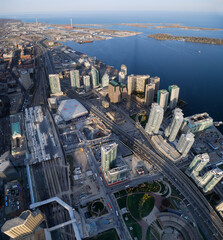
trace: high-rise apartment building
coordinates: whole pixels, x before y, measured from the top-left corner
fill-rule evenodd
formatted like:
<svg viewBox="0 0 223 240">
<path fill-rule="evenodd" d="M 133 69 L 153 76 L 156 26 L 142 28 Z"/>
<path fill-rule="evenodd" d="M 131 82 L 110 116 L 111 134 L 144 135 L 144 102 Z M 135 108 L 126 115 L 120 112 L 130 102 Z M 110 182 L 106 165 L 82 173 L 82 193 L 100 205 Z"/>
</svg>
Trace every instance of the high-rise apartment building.
<svg viewBox="0 0 223 240">
<path fill-rule="evenodd" d="M 187 175 L 193 176 L 191 175 L 195 176 L 198 176 L 199 172 L 205 167 L 210 160 L 209 155 L 206 153 L 205 153 L 203 154 L 196 155 L 192 161 L 187 169 L 187 171 L 185 171 L 189 174 Z"/>
<path fill-rule="evenodd" d="M 128 95 L 131 95 L 134 91 L 139 92 L 145 92 L 145 85 L 150 82 L 149 81 L 150 75 L 133 75 L 133 74 L 128 76 L 127 85 L 128 91 Z"/>
<path fill-rule="evenodd" d="M 168 127 L 166 128 L 165 132 L 165 136 L 168 137 L 169 137 L 169 141 L 172 142 L 174 141 L 183 122 L 183 113 L 181 109 L 177 108 L 174 111 L 172 120 Z"/>
<path fill-rule="evenodd" d="M 146 84 L 145 93 L 145 104 L 147 107 L 151 105 L 153 103 L 155 91 L 155 83 L 148 83 L 150 84 Z"/>
<path fill-rule="evenodd" d="M 156 103 L 153 103 L 151 109 L 148 121 L 145 128 L 145 131 L 150 134 L 154 133 L 157 134 L 158 132 L 163 119 L 164 111 L 162 107 Z"/>
<path fill-rule="evenodd" d="M 111 165 L 116 159 L 117 155 L 117 151 L 118 145 L 117 143 L 110 143 L 112 144 L 107 144 L 102 146 L 101 149 L 101 159 L 102 167 L 104 171 L 108 171 L 110 169 Z"/>
<path fill-rule="evenodd" d="M 126 76 L 124 72 L 122 71 L 120 71 L 119 74 L 119 82 L 121 83 L 125 83 L 125 80 Z"/>
<path fill-rule="evenodd" d="M 158 89 L 159 91 L 160 78 L 156 76 L 151 78 L 150 79 L 150 83 L 154 83 L 155 85 L 155 94 L 157 94 Z"/>
<path fill-rule="evenodd" d="M 85 93 L 86 92 L 90 91 L 91 88 L 90 77 L 89 75 L 85 75 L 84 77 L 83 75 L 83 81 Z"/>
<path fill-rule="evenodd" d="M 119 84 L 113 80 L 111 81 L 110 82 L 108 87 L 108 91 L 110 102 L 113 103 L 117 103 L 121 101 L 121 93 Z"/>
<path fill-rule="evenodd" d="M 124 72 L 125 76 L 127 75 L 127 66 L 123 64 L 121 66 L 121 71 Z"/>
<path fill-rule="evenodd" d="M 204 192 L 208 192 L 212 190 L 217 183 L 220 182 L 223 176 L 223 171 L 221 169 L 217 168 L 215 169 L 214 169 L 210 171 L 212 175 L 211 179 L 208 182 L 204 187 L 203 190 Z"/>
<path fill-rule="evenodd" d="M 109 84 L 109 76 L 106 72 L 103 76 L 101 82 L 102 80 L 102 86 L 103 88 L 108 86 Z"/>
<path fill-rule="evenodd" d="M 98 87 L 99 83 L 99 71 L 94 67 L 92 67 L 91 72 L 92 80 L 93 88 L 94 88 Z"/>
<path fill-rule="evenodd" d="M 164 90 L 158 90 L 157 95 L 157 102 L 164 110 L 164 112 L 167 108 L 168 104 L 169 94 L 167 90 L 163 89 Z"/>
<path fill-rule="evenodd" d="M 174 109 L 177 105 L 178 101 L 180 88 L 176 85 L 172 85 L 168 87 L 169 92 L 170 96 L 169 107 L 170 109 Z"/>
<path fill-rule="evenodd" d="M 70 77 L 71 87 L 75 89 L 76 88 L 80 88 L 80 79 L 79 70 L 71 70 L 70 73 Z"/>
<path fill-rule="evenodd" d="M 177 144 L 177 147 L 176 147 L 178 151 L 182 154 L 182 157 L 185 157 L 188 153 L 190 150 L 195 140 L 194 138 L 194 134 L 190 133 L 186 133 L 188 134 L 181 134 L 181 136 Z"/>
<path fill-rule="evenodd" d="M 60 74 L 50 74 L 49 76 L 49 80 L 51 92 L 53 94 L 60 94 L 62 93 L 61 90 L 59 75 Z"/>
<path fill-rule="evenodd" d="M 14 218 L 5 222 L 1 229 L 3 233 L 4 233 L 10 237 L 13 238 L 21 238 L 27 235 L 32 233 L 36 228 L 44 219 L 44 217 L 42 213 L 38 210 L 34 211 L 36 212 L 32 212 L 29 210 L 22 212 L 19 217 Z"/>
</svg>

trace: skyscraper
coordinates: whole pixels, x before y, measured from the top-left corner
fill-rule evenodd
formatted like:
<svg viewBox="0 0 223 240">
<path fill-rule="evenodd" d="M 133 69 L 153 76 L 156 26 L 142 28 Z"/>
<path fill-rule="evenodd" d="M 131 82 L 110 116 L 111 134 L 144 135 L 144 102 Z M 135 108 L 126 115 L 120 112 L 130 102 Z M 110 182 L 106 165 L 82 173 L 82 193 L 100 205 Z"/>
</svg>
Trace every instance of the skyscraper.
<svg viewBox="0 0 223 240">
<path fill-rule="evenodd" d="M 4 233 L 10 237 L 13 238 L 21 238 L 33 232 L 36 228 L 44 219 L 44 217 L 42 213 L 38 210 L 34 211 L 36 212 L 32 212 L 29 210 L 22 212 L 19 217 L 14 218 L 5 222 L 1 229 L 3 233 Z"/>
<path fill-rule="evenodd" d="M 157 95 L 157 102 L 164 110 L 164 112 L 167 108 L 168 104 L 169 94 L 167 90 L 163 89 L 164 90 L 158 90 Z"/>
<path fill-rule="evenodd" d="M 199 173 L 210 160 L 209 155 L 206 153 L 202 154 L 196 155 L 192 161 L 187 169 L 186 173 L 187 172 L 191 177 L 191 175 L 198 176 Z"/>
<path fill-rule="evenodd" d="M 145 92 L 145 104 L 147 107 L 151 105 L 153 103 L 155 90 L 155 85 L 154 83 L 150 83 L 146 85 Z"/>
<path fill-rule="evenodd" d="M 98 87 L 99 83 L 99 71 L 94 67 L 92 67 L 91 72 L 92 80 L 93 88 L 94 88 Z"/>
<path fill-rule="evenodd" d="M 102 87 L 107 87 L 109 84 L 109 75 L 106 73 L 105 73 L 102 78 Z"/>
<path fill-rule="evenodd" d="M 62 93 L 61 90 L 59 75 L 60 74 L 50 74 L 49 76 L 49 80 L 51 92 L 53 94 L 60 94 Z"/>
<path fill-rule="evenodd" d="M 145 131 L 150 134 L 154 133 L 157 134 L 158 132 L 163 119 L 164 111 L 162 107 L 156 103 L 153 103 L 151 109 L 148 121 L 145 128 Z"/>
<path fill-rule="evenodd" d="M 75 89 L 76 88 L 80 88 L 80 79 L 79 70 L 72 70 L 71 69 L 70 74 L 71 87 Z"/>
<path fill-rule="evenodd" d="M 127 66 L 123 64 L 121 66 L 121 71 L 124 72 L 125 76 L 127 75 Z"/>
<path fill-rule="evenodd" d="M 108 91 L 110 102 L 113 103 L 117 103 L 121 101 L 121 93 L 119 84 L 113 80 L 111 81 L 110 82 L 108 87 Z"/>
<path fill-rule="evenodd" d="M 124 72 L 122 71 L 120 71 L 119 74 L 119 81 L 120 83 L 124 83 L 125 82 L 125 78 L 126 76 Z"/>
<path fill-rule="evenodd" d="M 177 105 L 178 101 L 180 88 L 176 85 L 172 85 L 168 87 L 169 92 L 170 96 L 170 100 L 169 107 L 170 109 L 174 109 Z"/>
<path fill-rule="evenodd" d="M 151 78 L 150 79 L 150 83 L 154 83 L 155 85 L 155 94 L 157 94 L 158 89 L 159 91 L 160 78 L 156 76 Z"/>
<path fill-rule="evenodd" d="M 128 76 L 127 85 L 128 91 L 128 95 L 131 95 L 134 91 L 139 92 L 145 92 L 145 85 L 148 84 L 150 76 L 151 75 L 134 75 L 132 74 Z"/>
<path fill-rule="evenodd" d="M 177 147 L 176 147 L 178 151 L 182 154 L 182 157 L 185 157 L 187 155 L 191 148 L 195 140 L 194 138 L 194 134 L 190 133 L 186 133 L 188 134 L 182 134 L 178 142 Z"/>
<path fill-rule="evenodd" d="M 181 109 L 177 108 L 174 111 L 173 117 L 171 122 L 167 128 L 166 128 L 165 132 L 165 136 L 168 137 L 169 137 L 169 141 L 172 142 L 174 141 L 183 122 L 183 114 Z"/>
<path fill-rule="evenodd" d="M 102 146 L 101 149 L 101 159 L 102 167 L 104 171 L 108 171 L 110 168 L 112 163 L 116 160 L 117 154 L 117 150 L 118 144 L 116 143 L 110 143 L 112 144 L 107 144 Z"/>
<path fill-rule="evenodd" d="M 84 88 L 85 92 L 86 92 L 90 91 L 91 87 L 90 82 L 90 76 L 89 75 L 85 75 L 84 77 L 83 75 L 83 80 Z"/>
<path fill-rule="evenodd" d="M 129 75 L 127 81 L 127 85 L 128 95 L 130 96 L 133 92 L 135 88 L 135 78 L 133 74 L 131 75 Z"/>
<path fill-rule="evenodd" d="M 205 192 L 211 191 L 218 182 L 220 182 L 223 176 L 223 171 L 221 169 L 217 168 L 212 170 L 211 169 L 212 177 L 204 187 L 203 190 Z"/>
</svg>

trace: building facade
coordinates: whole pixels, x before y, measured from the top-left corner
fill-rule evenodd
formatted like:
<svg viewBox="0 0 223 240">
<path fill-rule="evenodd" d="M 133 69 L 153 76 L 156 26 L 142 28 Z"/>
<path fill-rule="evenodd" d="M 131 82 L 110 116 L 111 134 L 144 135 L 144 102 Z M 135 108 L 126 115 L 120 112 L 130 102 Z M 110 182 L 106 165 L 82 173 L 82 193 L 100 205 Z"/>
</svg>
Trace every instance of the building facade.
<svg viewBox="0 0 223 240">
<path fill-rule="evenodd" d="M 160 126 L 162 122 L 164 114 L 164 111 L 162 107 L 156 103 L 153 103 L 151 109 L 148 121 L 146 125 L 145 130 L 148 134 L 153 134 L 151 133 L 157 134 L 159 131 Z"/>
<path fill-rule="evenodd" d="M 50 73 L 49 78 L 51 93 L 54 94 L 61 94 L 61 87 L 60 83 L 59 74 L 51 74 Z"/>
<path fill-rule="evenodd" d="M 170 94 L 169 107 L 170 109 L 174 109 L 177 105 L 179 97 L 179 93 L 180 89 L 177 85 L 172 85 L 168 87 L 169 93 Z"/>
<path fill-rule="evenodd" d="M 111 103 L 116 103 L 121 102 L 121 93 L 119 84 L 113 80 L 111 81 L 110 82 L 108 88 L 108 92 L 109 98 Z"/>
<path fill-rule="evenodd" d="M 195 140 L 194 138 L 194 134 L 190 133 L 186 133 L 188 134 L 181 134 L 180 138 L 177 144 L 177 149 L 182 155 L 182 157 L 186 157 L 186 156 L 190 150 Z"/>
<path fill-rule="evenodd" d="M 174 141 L 183 122 L 183 113 L 181 109 L 177 108 L 174 111 L 172 120 L 168 127 L 166 128 L 165 132 L 165 136 L 168 137 L 169 137 L 169 141 L 172 142 Z"/>
<path fill-rule="evenodd" d="M 99 84 L 99 71 L 94 67 L 93 66 L 91 70 L 91 74 L 92 80 L 93 88 L 97 88 Z"/>
<path fill-rule="evenodd" d="M 3 225 L 1 229 L 3 233 L 4 233 L 10 237 L 12 238 L 16 238 L 23 237 L 29 234 L 31 234 L 44 219 L 44 217 L 42 213 L 38 210 L 34 211 L 36 212 L 32 212 L 29 210 L 22 212 L 19 217 L 6 221 L 4 225 Z"/>
<path fill-rule="evenodd" d="M 80 79 L 79 70 L 71 70 L 70 73 L 70 77 L 71 87 L 75 89 L 76 88 L 80 88 Z"/>
<path fill-rule="evenodd" d="M 103 171 L 106 171 L 110 170 L 111 164 L 115 161 L 117 156 L 117 152 L 118 144 L 116 143 L 110 143 L 112 144 L 107 144 L 102 146 L 101 149 L 101 160 Z"/>
<path fill-rule="evenodd" d="M 109 84 L 109 75 L 106 73 L 105 73 L 102 78 L 102 86 L 103 88 L 108 86 Z"/>
<path fill-rule="evenodd" d="M 145 104 L 147 107 L 151 105 L 152 104 L 154 100 L 155 88 L 155 83 L 148 83 L 150 84 L 146 84 L 145 91 Z"/>
<path fill-rule="evenodd" d="M 84 88 L 85 92 L 87 92 L 91 90 L 90 76 L 89 75 L 85 75 L 84 77 L 83 75 L 83 80 Z"/>
<path fill-rule="evenodd" d="M 160 78 L 157 76 L 150 78 L 150 83 L 154 83 L 155 85 L 155 94 L 157 94 L 158 89 L 159 91 Z"/>
<path fill-rule="evenodd" d="M 168 105 L 169 94 L 167 90 L 163 89 L 164 90 L 158 90 L 157 95 L 157 102 L 164 110 L 165 111 L 167 109 Z"/>
</svg>

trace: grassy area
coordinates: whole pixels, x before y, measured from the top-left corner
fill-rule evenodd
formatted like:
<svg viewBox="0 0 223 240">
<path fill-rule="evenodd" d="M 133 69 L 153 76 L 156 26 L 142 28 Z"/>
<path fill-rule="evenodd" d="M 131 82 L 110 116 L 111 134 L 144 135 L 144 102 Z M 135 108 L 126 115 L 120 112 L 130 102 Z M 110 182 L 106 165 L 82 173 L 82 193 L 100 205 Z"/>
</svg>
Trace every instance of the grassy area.
<svg viewBox="0 0 223 240">
<path fill-rule="evenodd" d="M 150 234 L 151 226 L 149 226 L 147 230 L 146 236 L 146 240 L 150 240 Z"/>
<path fill-rule="evenodd" d="M 127 195 L 127 194 L 125 190 L 121 190 L 121 191 L 114 193 L 115 198 L 117 198 L 122 197 Z"/>
<path fill-rule="evenodd" d="M 133 114 L 135 115 L 131 115 L 130 118 L 132 118 L 135 122 L 136 116 L 138 114 Z"/>
<path fill-rule="evenodd" d="M 151 197 L 147 200 L 146 200 L 141 209 L 141 216 L 142 218 L 148 216 L 153 209 L 154 207 L 155 199 L 152 197 Z"/>
<path fill-rule="evenodd" d="M 166 197 L 169 193 L 169 187 L 167 191 L 165 194 L 162 194 L 163 197 Z"/>
<path fill-rule="evenodd" d="M 126 204 L 127 196 L 123 196 L 125 197 L 122 197 L 118 199 L 117 200 L 120 210 L 121 209 L 126 207 Z"/>
<path fill-rule="evenodd" d="M 142 231 L 140 225 L 132 218 L 130 214 L 127 213 L 123 215 L 124 220 L 130 234 L 133 239 L 134 239 L 136 236 L 138 240 L 141 240 L 142 236 Z M 129 220 L 125 220 L 126 216 L 128 219 Z M 132 230 L 129 229 L 132 227 Z M 113 240 L 112 237 L 111 239 Z"/>
<path fill-rule="evenodd" d="M 141 220 L 139 219 L 141 219 L 139 205 L 141 198 L 145 195 L 143 194 L 135 194 L 128 196 L 128 206 L 129 210 L 134 218 Z"/>
<path fill-rule="evenodd" d="M 96 236 L 91 238 L 87 238 L 84 240 L 112 240 L 110 239 L 115 240 L 120 240 L 120 238 L 119 238 L 117 233 L 115 229 L 113 228 L 114 229 L 110 229 L 104 232 L 103 232 Z"/>
</svg>

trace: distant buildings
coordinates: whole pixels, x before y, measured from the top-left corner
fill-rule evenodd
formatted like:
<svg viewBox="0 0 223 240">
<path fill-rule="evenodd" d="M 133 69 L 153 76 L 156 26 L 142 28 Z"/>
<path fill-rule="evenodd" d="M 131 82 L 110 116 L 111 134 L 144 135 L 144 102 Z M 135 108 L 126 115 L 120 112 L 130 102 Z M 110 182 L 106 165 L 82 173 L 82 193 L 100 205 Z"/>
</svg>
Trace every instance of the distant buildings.
<svg viewBox="0 0 223 240">
<path fill-rule="evenodd" d="M 167 90 L 163 89 L 164 90 L 158 90 L 157 95 L 157 102 L 164 110 L 164 111 L 166 110 L 168 106 L 169 94 Z"/>
<path fill-rule="evenodd" d="M 153 103 L 155 92 L 155 83 L 148 83 L 150 84 L 146 84 L 145 91 L 145 104 L 147 107 L 151 105 Z"/>
<path fill-rule="evenodd" d="M 50 74 L 49 77 L 50 87 L 52 96 L 53 95 L 62 95 L 63 93 L 62 94 L 60 83 L 59 74 Z"/>
<path fill-rule="evenodd" d="M 13 238 L 20 238 L 32 233 L 41 223 L 44 219 L 44 215 L 38 210 L 34 211 L 36 212 L 30 212 L 32 211 L 28 210 L 21 213 L 20 216 L 10 220 L 6 221 L 4 225 L 3 225 L 1 229 L 3 233 L 4 233 L 10 237 Z"/>
<path fill-rule="evenodd" d="M 87 92 L 91 90 L 90 76 L 89 75 L 85 75 L 84 77 L 83 75 L 83 83 L 85 92 Z"/>
<path fill-rule="evenodd" d="M 160 126 L 162 122 L 164 113 L 164 109 L 159 105 L 157 103 L 153 103 L 151 109 L 148 121 L 145 128 L 145 131 L 150 134 L 154 133 L 157 134 L 159 130 Z"/>
<path fill-rule="evenodd" d="M 223 176 L 223 172 L 221 169 L 217 168 L 211 170 L 207 172 L 202 176 L 199 175 L 201 171 L 207 164 L 210 160 L 209 155 L 206 153 L 202 154 L 200 154 L 196 156 L 195 156 L 193 160 L 189 166 L 186 171 L 187 175 L 188 175 L 193 178 L 197 185 L 202 188 L 204 192 L 208 192 L 212 190 L 217 183 L 221 180 Z"/>
<path fill-rule="evenodd" d="M 184 122 L 182 126 L 182 131 L 185 133 L 190 132 L 194 133 L 205 130 L 206 129 L 212 126 L 213 126 L 213 120 L 209 115 L 209 114 L 205 112 L 206 113 L 196 114 L 192 116 L 184 118 Z"/>
<path fill-rule="evenodd" d="M 177 149 L 182 155 L 182 157 L 186 157 L 186 156 L 190 150 L 195 140 L 194 138 L 194 134 L 190 133 L 186 133 L 188 134 L 181 134 L 180 138 L 177 144 Z"/>
<path fill-rule="evenodd" d="M 168 137 L 169 137 L 169 141 L 172 142 L 174 141 L 183 122 L 183 114 L 181 109 L 177 108 L 174 111 L 172 120 L 168 127 L 166 128 L 165 132 L 165 136 Z"/>
<path fill-rule="evenodd" d="M 101 149 L 101 160 L 103 171 L 107 171 L 110 170 L 112 164 L 112 162 L 113 164 L 116 159 L 117 155 L 117 150 L 118 144 L 116 143 L 110 143 L 112 144 L 107 144 L 102 146 Z"/>
<path fill-rule="evenodd" d="M 99 84 L 99 71 L 94 67 L 93 66 L 91 70 L 91 74 L 92 80 L 93 88 L 97 88 Z"/>
<path fill-rule="evenodd" d="M 101 83 L 103 88 L 108 86 L 109 84 L 109 76 L 106 72 L 103 76 L 101 82 L 103 83 Z"/>
<path fill-rule="evenodd" d="M 125 81 L 126 76 L 124 72 L 122 71 L 120 71 L 119 74 L 119 81 L 120 83 L 124 83 Z"/>
<path fill-rule="evenodd" d="M 150 83 L 154 83 L 155 85 L 155 94 L 157 94 L 158 89 L 159 91 L 160 78 L 156 76 L 151 78 L 150 79 Z"/>
<path fill-rule="evenodd" d="M 169 107 L 170 109 L 174 109 L 177 105 L 178 101 L 180 88 L 176 85 L 172 85 L 168 87 L 169 93 L 170 94 Z"/>
<path fill-rule="evenodd" d="M 75 89 L 76 88 L 80 88 L 80 79 L 79 70 L 71 70 L 70 73 L 70 77 L 71 87 Z"/>
</svg>

